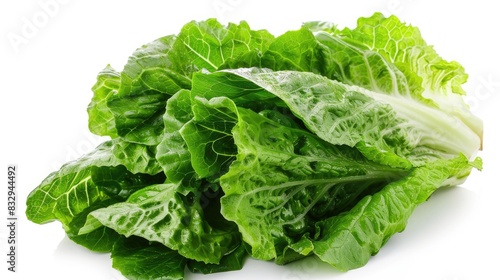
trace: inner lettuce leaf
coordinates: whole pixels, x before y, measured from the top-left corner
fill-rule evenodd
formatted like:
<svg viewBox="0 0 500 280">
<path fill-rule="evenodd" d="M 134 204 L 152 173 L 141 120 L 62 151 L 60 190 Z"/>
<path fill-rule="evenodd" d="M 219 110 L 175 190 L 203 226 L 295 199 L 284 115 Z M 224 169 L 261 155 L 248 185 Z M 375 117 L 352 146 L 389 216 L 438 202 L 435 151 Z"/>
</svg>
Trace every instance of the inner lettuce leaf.
<svg viewBox="0 0 500 280">
<path fill-rule="evenodd" d="M 233 139 L 232 130 L 238 120 L 237 109 L 233 101 L 225 98 L 215 98 L 208 101 L 205 99 L 195 98 L 192 105 L 193 119 L 187 123 L 182 127 L 180 132 L 187 145 L 191 155 L 191 162 L 194 169 L 200 178 L 209 178 L 213 177 L 218 178 L 226 172 L 236 154 L 236 149 Z"/>
<path fill-rule="evenodd" d="M 325 51 L 335 57 L 340 57 L 338 50 L 339 45 L 349 45 L 363 53 L 365 57 L 365 61 L 369 61 L 373 56 L 381 56 L 388 62 L 384 68 L 396 67 L 405 77 L 407 86 L 414 98 L 420 96 L 420 99 L 432 103 L 442 111 L 459 119 L 478 135 L 482 136 L 483 129 L 481 120 L 472 114 L 463 98 L 465 92 L 462 86 L 467 80 L 468 76 L 461 65 L 455 61 L 447 61 L 437 54 L 434 48 L 426 43 L 417 27 L 405 24 L 395 16 L 385 17 L 380 13 L 376 13 L 369 17 L 359 17 L 357 27 L 352 29 L 347 28 L 339 29 L 317 28 L 316 36 L 320 44 L 324 43 L 330 51 Z M 328 61 L 333 64 L 337 62 L 340 71 L 333 71 L 339 73 L 345 69 L 355 68 L 362 63 L 342 62 L 335 58 Z M 361 86 L 367 86 L 367 83 L 362 84 L 344 79 L 339 79 L 344 82 Z M 375 79 L 371 79 L 371 83 L 379 83 L 379 76 L 374 75 Z M 369 69 L 377 69 L 372 65 Z M 394 76 L 400 75 L 395 72 Z"/>
<path fill-rule="evenodd" d="M 165 114 L 163 115 L 164 131 L 160 142 L 157 147 L 156 157 L 165 174 L 171 182 L 176 182 L 184 181 L 190 186 L 190 181 L 197 180 L 198 178 L 191 164 L 191 155 L 186 144 L 179 131 L 184 125 L 192 119 L 193 115 L 191 108 L 191 93 L 187 90 L 180 90 L 167 101 Z"/>
</svg>

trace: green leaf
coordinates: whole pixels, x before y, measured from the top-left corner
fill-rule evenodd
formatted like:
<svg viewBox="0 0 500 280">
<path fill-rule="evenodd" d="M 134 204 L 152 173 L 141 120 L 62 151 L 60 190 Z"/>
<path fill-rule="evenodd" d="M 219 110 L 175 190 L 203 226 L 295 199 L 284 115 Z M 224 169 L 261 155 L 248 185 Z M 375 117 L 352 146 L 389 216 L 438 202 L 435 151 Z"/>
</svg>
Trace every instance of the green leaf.
<svg viewBox="0 0 500 280">
<path fill-rule="evenodd" d="M 109 99 L 107 104 L 115 117 L 116 127 L 119 136 L 130 142 L 134 142 L 149 145 L 155 145 L 159 143 L 159 138 L 163 131 L 163 124 L 162 119 L 167 99 L 181 89 L 190 89 L 190 80 L 173 70 L 170 58 L 170 53 L 176 37 L 172 35 L 160 38 L 137 49 L 129 59 L 121 74 L 121 83 L 118 92 Z"/>
<path fill-rule="evenodd" d="M 92 167 L 91 179 L 106 195 L 119 201 L 125 201 L 130 195 L 136 191 L 153 184 L 163 183 L 166 179 L 164 173 L 159 173 L 155 175 L 140 173 L 133 173 L 128 171 L 126 167 L 121 165 L 110 167 L 106 166 L 100 167 Z"/>
<path fill-rule="evenodd" d="M 118 138 L 113 140 L 113 154 L 120 162 L 123 165 L 127 168 L 127 170 L 133 173 L 143 173 L 153 175 L 160 173 L 162 170 L 161 166 L 156 158 L 156 146 L 152 146 L 124 141 L 123 138 Z"/>
<path fill-rule="evenodd" d="M 116 93 L 120 86 L 120 73 L 116 71 L 109 65 L 99 73 L 95 85 L 91 88 L 94 94 L 90 103 L 88 106 L 87 110 L 89 118 L 88 125 L 90 131 L 97 135 L 103 136 L 107 135 L 113 138 L 117 137 L 117 132 L 115 126 L 114 116 L 108 107 L 107 102 L 110 97 Z"/>
<path fill-rule="evenodd" d="M 155 242 L 150 242 L 144 239 L 136 237 L 120 238 L 115 244 L 111 255 L 113 268 L 119 270 L 127 279 L 134 280 L 156 279 L 160 280 L 180 280 L 184 279 L 184 272 L 186 260 L 175 251 L 171 250 L 163 245 Z"/>
<path fill-rule="evenodd" d="M 241 78 L 232 77 L 219 79 L 218 88 L 247 85 L 249 81 L 255 83 L 250 94 L 255 91 L 255 85 L 280 98 L 293 113 L 304 122 L 307 128 L 324 140 L 336 145 L 356 146 L 368 159 L 395 167 L 402 166 L 407 168 L 441 158 L 452 158 L 462 154 L 472 159 L 481 146 L 481 138 L 464 123 L 452 115 L 414 99 L 399 95 L 395 96 L 337 82 L 313 73 L 290 71 L 271 71 L 264 69 L 250 68 L 246 69 L 225 70 L 226 75 L 235 75 Z M 219 73 L 214 79 L 224 75 Z M 442 131 L 446 127 L 446 134 Z"/>
<path fill-rule="evenodd" d="M 117 202 L 117 200 L 112 199 L 108 199 L 93 204 L 77 215 L 72 220 L 65 228 L 68 238 L 74 242 L 91 250 L 97 252 L 111 252 L 112 249 L 115 243 L 120 237 L 118 233 L 110 228 L 102 227 L 94 231 L 81 235 L 79 233 L 80 229 L 84 226 L 89 213 L 96 209 L 106 207 Z"/>
<path fill-rule="evenodd" d="M 222 257 L 219 264 L 207 264 L 202 262 L 198 262 L 191 260 L 188 261 L 187 266 L 191 272 L 207 274 L 217 273 L 229 271 L 241 270 L 244 264 L 244 262 L 248 254 L 247 253 L 244 244 L 242 244 L 232 252 Z"/>
<path fill-rule="evenodd" d="M 28 195 L 26 215 L 28 219 L 36 223 L 45 223 L 57 220 L 61 222 L 69 238 L 75 242 L 94 251 L 106 252 L 111 250 L 111 247 L 116 239 L 117 233 L 110 229 L 100 228 L 93 232 L 88 232 L 84 235 L 79 235 L 79 231 L 85 224 L 88 213 L 100 208 L 106 207 L 119 201 L 123 201 L 134 191 L 154 183 L 164 182 L 165 178 L 163 174 L 152 175 L 140 173 L 134 174 L 127 170 L 119 159 L 114 156 L 114 144 L 116 139 L 102 143 L 92 152 L 76 160 L 63 165 L 61 169 L 51 174 L 35 189 Z"/>
<path fill-rule="evenodd" d="M 96 166 L 116 166 L 120 164 L 112 154 L 112 142 L 108 141 L 100 145 L 92 152 L 76 160 L 63 165 L 60 170 L 52 173 L 42 181 L 42 183 L 29 194 L 26 204 L 27 205 L 26 214 L 28 219 L 36 223 L 46 223 L 57 219 L 65 225 L 67 225 L 79 214 L 96 202 L 105 200 L 108 198 L 96 184 L 91 180 L 92 168 Z"/>
<path fill-rule="evenodd" d="M 461 86 L 467 79 L 467 75 L 461 65 L 454 61 L 448 62 L 443 59 L 437 54 L 432 46 L 428 45 L 422 37 L 419 28 L 401 22 L 396 16 L 385 17 L 380 13 L 374 13 L 371 17 L 365 18 L 359 18 L 357 27 L 351 30 L 347 28 L 341 30 L 337 33 L 340 37 L 352 39 L 383 55 L 386 59 L 393 63 L 411 80 L 411 75 L 418 75 L 421 79 L 421 88 L 437 92 L 446 93 L 449 91 L 454 93 L 465 94 Z"/>
<path fill-rule="evenodd" d="M 433 46 L 427 44 L 423 38 L 418 28 L 401 22 L 396 16 L 385 17 L 380 13 L 376 13 L 369 18 L 359 18 L 357 27 L 353 29 L 334 30 L 333 34 L 340 40 L 366 48 L 379 55 L 399 69 L 405 76 L 413 98 L 430 103 L 446 113 L 457 118 L 481 138 L 483 129 L 481 120 L 472 115 L 462 96 L 466 94 L 462 86 L 466 82 L 468 77 L 463 68 L 458 62 L 445 60 L 437 54 Z M 318 38 L 321 42 L 320 37 L 326 37 L 320 34 Z"/>
<path fill-rule="evenodd" d="M 163 117 L 164 131 L 161 142 L 157 146 L 156 158 L 170 182 L 178 182 L 183 181 L 190 185 L 190 180 L 196 180 L 197 178 L 191 163 L 191 155 L 186 143 L 180 133 L 181 128 L 192 119 L 193 114 L 191 108 L 191 93 L 187 90 L 181 90 L 172 96 L 167 102 L 166 111 Z"/>
<path fill-rule="evenodd" d="M 266 103 L 273 102 L 278 106 L 286 106 L 304 123 L 307 128 L 324 140 L 336 145 L 346 145 L 358 148 L 373 160 L 393 166 L 411 167 L 411 163 L 406 158 L 417 143 L 416 136 L 412 135 L 410 129 L 402 125 L 406 120 L 398 117 L 396 112 L 389 106 L 372 98 L 360 88 L 349 86 L 312 73 L 291 71 L 270 71 L 265 69 L 250 68 L 246 69 L 227 70 L 212 74 L 205 74 L 218 88 L 205 88 L 198 84 L 196 91 L 203 91 L 208 96 L 217 95 L 218 92 L 226 92 L 234 88 L 242 88 L 240 95 L 232 98 L 238 106 L 245 106 L 255 96 L 254 103 L 261 100 Z M 279 102 L 272 98 L 277 97 L 281 100 Z"/>
<path fill-rule="evenodd" d="M 305 28 L 293 31 L 289 31 L 276 38 L 270 45 L 268 49 L 263 55 L 261 67 L 269 68 L 275 70 L 287 70 L 304 71 L 318 73 L 321 67 L 318 52 L 317 41 L 309 29 Z M 249 65 L 252 66 L 260 66 L 258 65 Z"/>
<path fill-rule="evenodd" d="M 282 265 L 290 263 L 304 258 L 311 255 L 314 248 L 313 242 L 311 238 L 309 237 L 309 233 L 305 233 L 297 242 L 288 245 L 283 249 L 282 253 L 277 255 L 275 262 Z"/>
<path fill-rule="evenodd" d="M 205 211 L 212 213 L 208 208 L 219 207 L 215 204 L 202 205 L 203 194 L 200 190 L 196 193 L 191 192 L 186 195 L 182 195 L 184 188 L 178 184 L 169 183 L 149 186 L 134 193 L 126 202 L 114 204 L 105 208 L 98 209 L 89 214 L 86 224 L 79 233 L 85 234 L 98 228 L 103 225 L 110 228 L 127 237 L 134 235 L 145 238 L 150 241 L 158 242 L 173 250 L 177 250 L 184 257 L 207 263 L 218 263 L 223 256 L 234 249 L 240 242 L 239 234 L 234 226 L 219 219 L 205 215 Z M 225 223 L 213 224 L 208 223 L 213 219 Z M 215 196 L 214 201 L 219 199 Z"/>
<path fill-rule="evenodd" d="M 236 149 L 231 131 L 237 121 L 237 109 L 233 101 L 227 98 L 222 97 L 208 100 L 199 98 L 194 98 L 192 107 L 193 115 L 193 119 L 184 125 L 180 132 L 188 147 L 191 154 L 191 162 L 194 169 L 200 178 L 206 178 L 214 176 L 217 178 L 222 174 L 226 172 L 230 163 L 234 160 L 236 153 Z"/>
<path fill-rule="evenodd" d="M 387 182 L 403 176 L 406 172 L 367 161 L 357 150 L 344 146 L 334 146 L 303 130 L 282 126 L 250 110 L 238 108 L 239 118 L 238 123 L 233 130 L 234 140 L 238 148 L 237 160 L 232 164 L 229 171 L 219 179 L 225 194 L 221 199 L 223 216 L 227 219 L 236 222 L 245 242 L 252 248 L 251 253 L 253 257 L 265 260 L 276 258 L 288 246 L 296 242 L 307 232 L 314 233 L 314 223 L 349 208 L 367 192 L 374 191 Z"/>
<path fill-rule="evenodd" d="M 396 233 L 404 230 L 410 216 L 418 205 L 426 201 L 437 188 L 445 186 L 452 186 L 462 181 L 468 176 L 473 166 L 477 166 L 480 162 L 471 163 L 463 156 L 450 160 L 437 160 L 426 165 L 415 169 L 408 176 L 386 186 L 380 191 L 372 195 L 368 195 L 349 211 L 318 223 L 319 235 L 314 243 L 314 253 L 322 260 L 342 271 L 358 268 L 366 264 L 371 256 L 377 253 L 390 237 Z"/>
<path fill-rule="evenodd" d="M 230 67 L 240 66 L 250 64 L 254 65 L 259 63 L 259 58 L 267 49 L 270 43 L 274 38 L 270 33 L 265 30 L 255 31 L 251 30 L 248 24 L 243 21 L 238 24 L 231 23 L 226 26 L 224 26 L 215 19 L 207 19 L 209 20 L 199 22 L 193 21 L 185 25 L 180 32 L 173 48 L 172 59 L 176 65 L 176 71 L 187 76 L 202 69 L 213 71 Z"/>
<path fill-rule="evenodd" d="M 336 80 L 346 84 L 359 86 L 377 92 L 408 97 L 412 97 L 422 99 L 420 89 L 416 90 L 412 88 L 404 74 L 394 65 L 388 61 L 382 55 L 371 49 L 354 41 L 350 41 L 324 32 L 320 32 L 315 35 L 319 45 L 319 51 L 324 60 L 322 64 L 321 73 L 328 78 Z"/>
</svg>

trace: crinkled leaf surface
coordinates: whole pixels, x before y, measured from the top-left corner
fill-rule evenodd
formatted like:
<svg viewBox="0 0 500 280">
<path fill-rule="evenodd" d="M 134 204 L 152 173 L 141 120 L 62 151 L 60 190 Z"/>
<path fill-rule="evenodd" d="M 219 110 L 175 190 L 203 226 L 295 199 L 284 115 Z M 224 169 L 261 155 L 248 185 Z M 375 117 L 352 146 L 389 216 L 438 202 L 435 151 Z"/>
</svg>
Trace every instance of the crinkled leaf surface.
<svg viewBox="0 0 500 280">
<path fill-rule="evenodd" d="M 156 145 L 163 130 L 162 116 L 165 111 L 166 100 L 178 90 L 190 87 L 190 80 L 171 69 L 172 65 L 169 54 L 177 36 L 172 35 L 163 37 L 145 45 L 134 52 L 121 73 L 121 82 L 117 93 L 110 97 L 107 104 L 115 117 L 116 127 L 119 136 L 128 141 L 149 145 Z"/>
<path fill-rule="evenodd" d="M 442 111 L 457 118 L 481 138 L 483 128 L 481 120 L 471 113 L 463 98 L 465 92 L 462 87 L 468 76 L 461 65 L 454 61 L 447 61 L 437 54 L 434 48 L 426 43 L 417 27 L 402 22 L 395 16 L 384 17 L 381 13 L 376 13 L 370 17 L 359 18 L 357 27 L 352 29 L 346 28 L 339 30 L 325 30 L 333 36 L 329 36 L 319 32 L 317 36 L 318 40 L 326 44 L 330 50 L 326 52 L 331 54 L 326 64 L 336 64 L 340 67 L 338 72 L 357 67 L 360 63 L 343 62 L 339 63 L 337 52 L 339 45 L 348 45 L 352 48 L 356 47 L 364 51 L 367 63 L 374 56 L 382 56 L 386 62 L 381 64 L 387 69 L 397 68 L 400 71 L 390 70 L 385 73 L 394 72 L 394 77 L 399 77 L 399 71 L 406 77 L 406 84 L 413 98 L 438 107 Z M 377 77 L 384 76 L 380 75 L 371 80 L 371 84 L 380 84 Z M 362 86 L 366 86 L 368 83 L 356 84 Z M 377 69 L 373 63 L 371 69 Z M 328 70 L 333 71 L 335 65 Z M 361 75 L 368 72 L 362 70 Z M 349 78 L 341 81 L 349 82 Z M 403 86 L 399 85 L 400 93 Z"/>
<path fill-rule="evenodd" d="M 158 242 L 173 250 L 177 250 L 184 257 L 207 263 L 219 263 L 221 258 L 240 244 L 239 234 L 235 226 L 226 221 L 205 216 L 205 211 L 212 214 L 217 213 L 209 210 L 210 206 L 218 208 L 217 204 L 202 204 L 202 192 L 183 194 L 183 188 L 178 184 L 171 183 L 165 184 L 152 185 L 136 192 L 124 202 L 114 204 L 105 208 L 98 209 L 90 213 L 86 224 L 79 233 L 84 234 L 92 231 L 103 225 L 112 229 L 128 237 L 132 235 L 142 237 L 148 240 Z M 219 224 L 211 225 L 208 221 L 213 219 L 219 221 Z M 218 201 L 218 196 L 213 198 Z"/>
<path fill-rule="evenodd" d="M 340 212 L 352 205 L 363 194 L 377 189 L 386 182 L 403 176 L 404 170 L 394 169 L 367 161 L 359 152 L 346 146 L 334 146 L 305 131 L 284 126 L 274 122 L 250 110 L 240 108 L 238 123 L 233 132 L 238 151 L 237 159 L 231 166 L 229 172 L 221 176 L 221 185 L 226 196 L 222 197 L 222 213 L 225 218 L 237 224 L 245 242 L 252 247 L 252 256 L 260 259 L 269 260 L 277 257 L 285 247 L 297 241 L 304 233 L 313 231 L 315 222 Z"/>
<path fill-rule="evenodd" d="M 200 98 L 195 98 L 192 109 L 194 115 L 192 120 L 184 125 L 180 132 L 190 151 L 191 155 L 191 162 L 194 169 L 200 178 L 206 178 L 214 176 L 217 178 L 222 174 L 226 172 L 229 165 L 236 155 L 236 149 L 231 132 L 237 121 L 237 108 L 232 100 L 225 98 L 215 98 L 208 100 Z"/>
<path fill-rule="evenodd" d="M 191 93 L 187 90 L 181 90 L 172 96 L 167 102 L 166 111 L 163 117 L 164 127 L 164 132 L 161 141 L 157 147 L 156 157 L 158 161 L 169 181 L 174 182 L 184 181 L 190 184 L 189 181 L 198 179 L 191 164 L 191 154 L 185 142 L 180 133 L 181 128 L 192 119 L 193 115 L 191 107 Z"/>
<path fill-rule="evenodd" d="M 39 186 L 30 193 L 27 199 L 27 205 L 26 216 L 32 221 L 38 223 L 44 223 L 52 221 L 56 219 L 67 225 L 74 217 L 96 202 L 107 199 L 107 197 L 91 179 L 92 172 L 92 168 L 100 166 L 117 166 L 120 162 L 112 155 L 112 142 L 109 141 L 102 144 L 93 151 L 77 160 L 68 163 L 62 166 L 60 170 L 52 173 L 46 178 L 42 182 Z"/>
<path fill-rule="evenodd" d="M 152 175 L 141 173 L 133 173 L 127 170 L 120 160 L 113 154 L 115 139 L 103 143 L 92 152 L 62 166 L 60 170 L 51 174 L 35 189 L 28 195 L 26 216 L 32 221 L 38 223 L 45 223 L 57 220 L 61 222 L 70 239 L 83 246 L 95 251 L 110 251 L 118 234 L 111 229 L 99 229 L 94 232 L 89 232 L 84 235 L 78 235 L 85 222 L 88 214 L 92 211 L 124 200 L 134 191 L 152 184 L 163 182 L 165 178 L 163 174 Z"/>
<path fill-rule="evenodd" d="M 127 170 L 133 173 L 143 173 L 153 175 L 160 173 L 162 170 L 161 166 L 156 158 L 156 146 L 153 146 L 130 142 L 126 141 L 121 138 L 113 139 L 113 154 L 120 162 L 123 165 L 127 168 Z"/>
<path fill-rule="evenodd" d="M 172 59 L 175 63 L 175 70 L 180 73 L 189 76 L 193 73 L 203 69 L 213 71 L 230 67 L 233 68 L 241 63 L 248 67 L 248 62 L 253 66 L 259 64 L 259 56 L 266 51 L 269 45 L 275 39 L 268 31 L 264 30 L 255 31 L 250 29 L 249 25 L 243 21 L 238 24 L 230 23 L 225 27 L 215 19 L 210 19 L 205 21 L 194 21 L 189 23 L 184 26 L 179 34 L 174 46 L 174 51 L 172 54 Z"/>
<path fill-rule="evenodd" d="M 257 92 L 254 85 L 249 93 L 256 92 L 267 98 L 271 94 L 279 98 L 313 132 L 323 139 L 333 144 L 355 146 L 368 158 L 387 165 L 412 167 L 438 158 L 453 158 L 462 153 L 471 159 L 481 146 L 480 137 L 458 119 L 443 112 L 438 109 L 404 96 L 394 96 L 344 84 L 313 73 L 290 71 L 273 71 L 255 68 L 226 70 L 212 78 L 219 80 L 218 88 L 247 85 L 249 80 L 269 93 Z M 241 80 L 235 77 L 223 78 L 224 74 L 240 76 Z M 447 128 L 446 133 L 442 133 L 442 128 Z M 211 91 L 209 87 L 204 91 Z"/>
<path fill-rule="evenodd" d="M 313 241 L 315 254 L 321 259 L 338 269 L 344 271 L 360 267 L 366 264 L 371 256 L 377 253 L 390 237 L 396 233 L 404 230 L 410 216 L 418 205 L 427 200 L 434 191 L 440 187 L 459 183 L 469 174 L 473 166 L 480 166 L 480 160 L 470 163 L 464 156 L 460 156 L 455 159 L 447 160 L 437 160 L 425 166 L 414 169 L 408 176 L 386 186 L 380 191 L 372 195 L 367 196 L 350 210 L 340 215 L 325 220 L 318 223 L 320 233 L 316 241 Z"/>
<path fill-rule="evenodd" d="M 91 132 L 97 135 L 103 136 L 107 135 L 113 138 L 117 137 L 117 132 L 116 130 L 114 116 L 107 104 L 108 99 L 114 94 L 116 93 L 120 86 L 120 74 L 109 65 L 99 73 L 96 82 L 92 88 L 94 94 L 90 103 L 87 108 L 88 116 L 88 127 Z"/>
</svg>

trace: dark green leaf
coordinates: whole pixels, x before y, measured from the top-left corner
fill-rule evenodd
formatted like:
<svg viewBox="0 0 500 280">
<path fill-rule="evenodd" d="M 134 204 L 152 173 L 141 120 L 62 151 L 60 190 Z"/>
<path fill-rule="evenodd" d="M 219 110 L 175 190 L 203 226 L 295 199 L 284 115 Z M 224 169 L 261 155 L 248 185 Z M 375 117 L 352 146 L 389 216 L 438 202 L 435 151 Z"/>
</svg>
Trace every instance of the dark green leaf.
<svg viewBox="0 0 500 280">
<path fill-rule="evenodd" d="M 207 264 L 203 262 L 198 262 L 191 260 L 188 261 L 187 266 L 191 272 L 207 274 L 238 270 L 242 269 L 245 260 L 247 256 L 247 253 L 244 245 L 243 244 L 238 247 L 232 252 L 222 258 L 219 264 Z"/>
<path fill-rule="evenodd" d="M 115 244 L 111 255 L 113 268 L 119 270 L 127 279 L 134 280 L 180 280 L 184 279 L 184 273 L 186 260 L 175 251 L 168 248 L 161 244 L 154 242 L 150 242 L 144 239 L 137 237 L 131 237 L 129 238 L 120 238 Z"/>
</svg>

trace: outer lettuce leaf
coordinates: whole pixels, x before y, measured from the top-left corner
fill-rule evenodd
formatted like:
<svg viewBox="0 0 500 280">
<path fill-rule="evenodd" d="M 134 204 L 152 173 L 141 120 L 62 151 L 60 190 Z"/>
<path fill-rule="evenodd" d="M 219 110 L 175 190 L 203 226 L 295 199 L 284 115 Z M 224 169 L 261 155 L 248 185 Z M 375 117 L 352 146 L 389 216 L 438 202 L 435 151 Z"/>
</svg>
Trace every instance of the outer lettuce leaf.
<svg viewBox="0 0 500 280">
<path fill-rule="evenodd" d="M 137 237 L 124 238 L 122 237 L 114 245 L 111 257 L 113 267 L 121 272 L 128 279 L 134 280 L 151 279 L 174 280 L 180 280 L 184 279 L 184 273 L 186 260 L 176 252 L 156 242 L 150 242 L 144 239 Z"/>
<path fill-rule="evenodd" d="M 238 108 L 239 120 L 233 131 L 234 140 L 238 148 L 237 160 L 232 164 L 229 171 L 220 178 L 221 184 L 225 194 L 221 199 L 223 216 L 237 224 L 245 242 L 249 244 L 252 256 L 259 259 L 270 260 L 280 255 L 285 247 L 298 241 L 304 233 L 314 232 L 314 223 L 318 220 L 328 217 L 347 209 L 368 192 L 376 191 L 387 182 L 404 176 L 405 170 L 395 169 L 367 161 L 357 150 L 344 146 L 334 146 L 303 130 L 287 127 L 266 118 L 250 110 Z"/>
<path fill-rule="evenodd" d="M 379 53 L 355 42 L 346 40 L 330 34 L 320 32 L 315 35 L 318 42 L 321 55 L 324 58 L 321 73 L 327 77 L 351 85 L 356 85 L 373 91 L 390 94 L 421 99 L 420 91 L 416 91 L 408 81 L 406 76 L 393 64 L 388 61 Z"/>
<path fill-rule="evenodd" d="M 453 158 L 463 153 L 469 158 L 473 158 L 480 148 L 480 138 L 466 124 L 438 109 L 410 98 L 389 95 L 334 81 L 313 73 L 290 71 L 271 71 L 264 69 L 251 68 L 245 69 L 226 70 L 221 73 L 212 74 L 214 80 L 219 80 L 218 88 L 232 88 L 245 86 L 252 82 L 250 94 L 254 92 L 269 99 L 269 94 L 279 97 L 294 114 L 303 121 L 307 128 L 326 141 L 336 145 L 346 145 L 357 148 L 368 158 L 386 165 L 410 167 L 414 165 L 421 165 L 428 161 L 443 158 Z M 199 91 L 213 92 L 212 95 L 218 94 L 211 88 L 198 88 Z M 227 74 L 241 77 L 224 77 Z M 261 91 L 256 90 L 255 85 L 261 87 Z"/>
<path fill-rule="evenodd" d="M 165 178 L 163 174 L 153 175 L 140 173 L 134 174 L 124 168 L 119 158 L 114 156 L 115 139 L 103 143 L 92 152 L 76 160 L 63 165 L 61 169 L 51 174 L 35 189 L 31 192 L 27 199 L 27 207 L 26 214 L 28 219 L 36 223 L 45 223 L 57 220 L 61 222 L 69 238 L 79 244 L 96 251 L 110 251 L 113 243 L 118 234 L 110 229 L 100 229 L 94 232 L 89 232 L 84 235 L 79 235 L 79 231 L 85 223 L 87 214 L 94 210 L 105 207 L 127 198 L 133 191 L 152 184 L 163 182 Z M 126 160 L 134 161 L 133 157 Z"/>
<path fill-rule="evenodd" d="M 114 116 L 107 104 L 108 99 L 117 92 L 120 86 L 120 73 L 116 71 L 109 65 L 99 73 L 95 85 L 91 88 L 94 94 L 90 103 L 87 109 L 89 119 L 88 120 L 88 127 L 91 132 L 97 135 L 103 136 L 107 135 L 114 139 L 118 136 L 116 130 Z"/>
<path fill-rule="evenodd" d="M 204 274 L 218 273 L 221 272 L 238 270 L 242 269 L 245 260 L 248 254 L 247 254 L 244 243 L 242 244 L 232 252 L 222 258 L 218 264 L 207 264 L 202 262 L 198 262 L 191 260 L 188 261 L 187 265 L 190 271 L 197 273 L 200 272 Z"/>
<path fill-rule="evenodd" d="M 92 168 L 100 166 L 117 166 L 120 162 L 112 155 L 112 142 L 108 141 L 100 145 L 92 152 L 75 161 L 70 162 L 62 166 L 60 170 L 52 173 L 46 178 L 42 182 L 39 186 L 30 193 L 27 199 L 27 206 L 26 214 L 28 219 L 36 223 L 45 223 L 57 220 L 61 221 L 64 225 L 68 225 L 75 216 L 82 212 L 96 202 L 105 200 L 109 197 L 91 180 Z"/>
<path fill-rule="evenodd" d="M 430 90 L 437 93 L 446 94 L 451 93 L 466 94 L 461 85 L 466 82 L 467 76 L 463 68 L 459 63 L 446 61 L 437 54 L 432 46 L 428 45 L 422 37 L 418 28 L 413 26 L 404 24 L 395 16 L 385 17 L 380 13 L 376 13 L 369 18 L 358 18 L 358 26 L 352 30 L 347 28 L 334 33 L 344 39 L 348 38 L 366 46 L 380 54 L 405 73 L 410 80 L 412 75 L 418 75 L 421 80 L 421 88 Z"/>
<path fill-rule="evenodd" d="M 183 195 L 185 187 L 172 183 L 149 186 L 136 192 L 124 202 L 111 205 L 106 208 L 100 208 L 90 213 L 85 226 L 81 229 L 80 234 L 85 234 L 104 226 L 108 227 L 127 237 L 132 235 L 142 237 L 150 241 L 158 242 L 173 250 L 178 251 L 180 255 L 190 259 L 207 263 L 219 263 L 222 257 L 233 250 L 241 243 L 239 233 L 234 225 L 215 216 L 220 208 L 218 202 L 218 196 L 212 197 L 212 203 L 202 204 L 203 191 L 193 192 Z M 216 221 L 213 225 L 208 221 Z"/>
<path fill-rule="evenodd" d="M 112 229 L 103 227 L 86 234 L 79 234 L 80 229 L 84 226 L 87 219 L 87 215 L 94 210 L 113 204 L 120 200 L 108 199 L 107 200 L 96 202 L 74 217 L 69 224 L 64 226 L 68 238 L 78 244 L 96 252 L 111 252 L 112 249 L 115 243 L 120 237 L 118 233 Z"/>
<path fill-rule="evenodd" d="M 350 210 L 340 215 L 325 220 L 318 223 L 319 234 L 316 241 L 313 241 L 315 254 L 322 260 L 343 271 L 360 267 L 366 264 L 371 256 L 377 253 L 393 234 L 404 230 L 410 216 L 418 205 L 427 200 L 434 191 L 440 187 L 456 185 L 463 181 L 469 174 L 473 167 L 481 168 L 480 160 L 471 163 L 463 155 L 451 160 L 438 160 L 413 170 L 408 176 L 398 181 L 391 183 L 375 194 L 364 197 L 357 205 Z"/>
<path fill-rule="evenodd" d="M 121 83 L 117 93 L 110 97 L 108 101 L 108 106 L 115 117 L 116 127 L 119 136 L 128 141 L 149 145 L 156 145 L 160 141 L 159 137 L 163 131 L 162 117 L 165 110 L 166 100 L 179 90 L 190 87 L 190 79 L 172 70 L 172 63 L 169 55 L 176 38 L 175 36 L 171 35 L 156 40 L 136 50 L 127 63 L 121 73 Z"/>
</svg>

